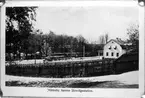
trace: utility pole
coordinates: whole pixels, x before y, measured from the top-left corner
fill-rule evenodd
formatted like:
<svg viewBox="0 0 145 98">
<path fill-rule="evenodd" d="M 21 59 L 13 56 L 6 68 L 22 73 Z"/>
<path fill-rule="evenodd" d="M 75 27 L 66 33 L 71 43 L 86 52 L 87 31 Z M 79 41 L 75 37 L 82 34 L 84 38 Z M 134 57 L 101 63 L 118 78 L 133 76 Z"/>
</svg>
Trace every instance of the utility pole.
<svg viewBox="0 0 145 98">
<path fill-rule="evenodd" d="M 83 44 L 83 57 L 85 57 L 85 46 Z"/>
</svg>

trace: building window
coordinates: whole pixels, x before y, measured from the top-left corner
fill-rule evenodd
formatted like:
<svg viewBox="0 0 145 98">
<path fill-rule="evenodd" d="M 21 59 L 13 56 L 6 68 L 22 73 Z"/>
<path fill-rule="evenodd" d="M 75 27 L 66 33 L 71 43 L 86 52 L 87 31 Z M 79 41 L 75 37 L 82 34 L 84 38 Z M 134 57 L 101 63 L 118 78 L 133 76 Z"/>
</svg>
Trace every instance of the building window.
<svg viewBox="0 0 145 98">
<path fill-rule="evenodd" d="M 117 58 L 119 55 L 119 53 L 116 53 Z"/>
<path fill-rule="evenodd" d="M 106 56 L 108 56 L 108 52 L 106 52 Z"/>
<path fill-rule="evenodd" d="M 102 53 L 101 51 L 100 56 L 103 56 L 103 52 Z"/>
<path fill-rule="evenodd" d="M 114 46 L 115 51 L 117 48 L 117 46 Z"/>
<path fill-rule="evenodd" d="M 114 56 L 114 53 L 112 51 L 111 56 Z"/>
<path fill-rule="evenodd" d="M 111 49 L 111 46 L 109 46 L 108 49 Z"/>
</svg>

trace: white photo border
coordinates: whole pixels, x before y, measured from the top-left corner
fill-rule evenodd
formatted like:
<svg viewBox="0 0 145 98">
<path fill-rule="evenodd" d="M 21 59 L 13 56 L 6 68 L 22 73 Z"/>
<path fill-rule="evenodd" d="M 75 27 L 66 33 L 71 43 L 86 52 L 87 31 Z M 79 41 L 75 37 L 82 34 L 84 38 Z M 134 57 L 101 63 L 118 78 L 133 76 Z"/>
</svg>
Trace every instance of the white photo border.
<svg viewBox="0 0 145 98">
<path fill-rule="evenodd" d="M 105 98 L 109 97 L 113 98 L 111 97 L 134 98 L 140 98 L 144 93 L 145 85 L 144 77 L 145 75 L 144 68 L 145 70 L 144 65 L 145 64 L 144 57 L 145 50 L 144 43 L 145 39 L 144 30 L 144 7 L 142 7 L 138 5 L 138 1 L 36 1 L 32 0 L 34 1 L 8 1 L 3 5 L 2 5 L 0 10 L 1 16 L 1 20 L 0 18 L 1 24 L 0 28 L 1 32 L 1 42 L 0 47 L 1 45 L 1 52 L 0 50 L 1 56 L 1 89 L 4 97 L 5 96 L 21 96 L 25 97 L 29 96 L 42 97 L 105 97 Z M 17 6 L 53 6 L 57 7 L 64 6 L 121 6 L 119 7 L 128 6 L 138 6 L 139 10 L 139 89 L 114 89 L 102 88 L 90 89 L 94 91 L 92 92 L 81 92 L 83 93 L 77 92 L 48 92 L 47 89 L 49 88 L 45 88 L 27 87 L 6 87 L 5 84 L 5 17 L 6 7 L 15 7 Z M 75 89 L 83 89 L 81 88 L 72 88 Z M 62 88 L 58 88 L 56 89 L 60 89 Z"/>
</svg>

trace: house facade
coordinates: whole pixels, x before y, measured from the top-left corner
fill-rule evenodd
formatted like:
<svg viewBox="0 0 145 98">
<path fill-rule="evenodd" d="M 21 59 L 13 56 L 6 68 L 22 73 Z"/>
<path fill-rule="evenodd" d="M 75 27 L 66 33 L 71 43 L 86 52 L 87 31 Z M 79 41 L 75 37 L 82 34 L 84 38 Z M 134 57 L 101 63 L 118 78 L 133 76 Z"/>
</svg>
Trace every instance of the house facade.
<svg viewBox="0 0 145 98">
<path fill-rule="evenodd" d="M 110 41 L 105 44 L 107 45 L 104 45 L 103 53 L 103 57 L 106 58 L 117 58 L 124 54 L 125 52 L 126 54 L 126 51 L 123 46 L 123 43 L 119 42 L 115 40 L 111 39 Z"/>
</svg>

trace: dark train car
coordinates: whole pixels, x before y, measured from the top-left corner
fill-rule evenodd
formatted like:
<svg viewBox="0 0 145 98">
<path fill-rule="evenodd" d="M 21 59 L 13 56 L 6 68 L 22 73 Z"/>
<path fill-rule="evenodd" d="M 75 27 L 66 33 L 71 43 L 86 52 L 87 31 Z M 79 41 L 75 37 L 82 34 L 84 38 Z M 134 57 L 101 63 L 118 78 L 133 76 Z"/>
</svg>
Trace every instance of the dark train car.
<svg viewBox="0 0 145 98">
<path fill-rule="evenodd" d="M 114 72 L 117 74 L 130 71 L 138 70 L 139 68 L 139 56 L 138 52 L 130 52 L 132 53 L 127 53 L 123 55 L 114 61 L 113 68 L 114 68 Z"/>
</svg>

